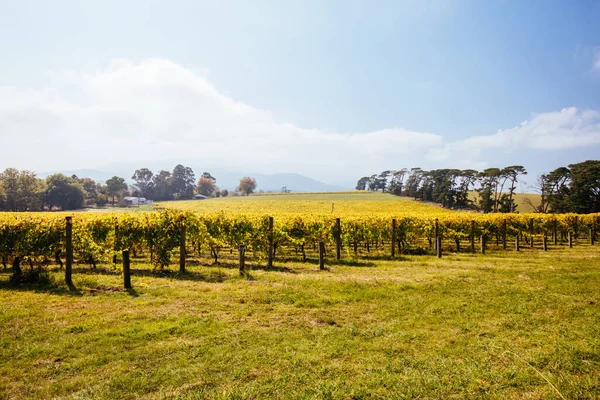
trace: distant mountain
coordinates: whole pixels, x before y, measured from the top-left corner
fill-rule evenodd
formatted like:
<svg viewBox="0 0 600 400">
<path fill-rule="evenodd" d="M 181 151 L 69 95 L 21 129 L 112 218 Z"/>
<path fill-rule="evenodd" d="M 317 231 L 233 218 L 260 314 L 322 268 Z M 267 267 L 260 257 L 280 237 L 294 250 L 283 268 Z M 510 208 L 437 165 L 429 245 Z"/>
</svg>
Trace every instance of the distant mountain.
<svg viewBox="0 0 600 400">
<path fill-rule="evenodd" d="M 192 166 L 197 179 L 204 171 L 210 172 L 217 180 L 217 184 L 221 189 L 235 190 L 241 178 L 245 176 L 249 176 L 255 178 L 257 182 L 257 190 L 280 192 L 283 186 L 293 192 L 332 192 L 352 189 L 347 187 L 329 184 L 299 174 L 291 173 L 268 174 L 248 173 L 235 172 L 213 168 L 196 169 Z M 115 175 L 125 178 L 128 183 L 132 184 L 134 182 L 130 179 L 136 169 L 120 167 L 107 171 L 92 169 L 83 169 L 64 171 L 47 172 L 38 174 L 39 178 L 44 178 L 54 173 L 59 172 L 68 176 L 75 175 L 81 178 L 86 177 L 90 178 L 98 182 L 103 183 L 108 179 Z M 160 168 L 150 168 L 154 173 L 158 172 Z"/>
<path fill-rule="evenodd" d="M 284 173 L 280 174 L 272 174 L 268 175 L 264 174 L 248 174 L 257 180 L 257 188 L 267 191 L 271 191 L 280 192 L 283 186 L 286 186 L 289 191 L 296 192 L 331 192 L 347 190 L 349 189 L 341 186 L 324 183 L 302 175 L 291 173 Z M 234 188 L 239 182 L 239 176 L 236 181 L 231 182 L 228 186 Z"/>
</svg>

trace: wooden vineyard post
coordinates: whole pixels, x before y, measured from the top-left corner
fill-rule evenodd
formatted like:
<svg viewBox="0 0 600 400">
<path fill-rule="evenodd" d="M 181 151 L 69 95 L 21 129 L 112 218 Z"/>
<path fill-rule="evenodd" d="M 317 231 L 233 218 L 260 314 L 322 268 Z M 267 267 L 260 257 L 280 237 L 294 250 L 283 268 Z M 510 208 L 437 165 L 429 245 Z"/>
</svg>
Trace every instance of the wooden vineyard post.
<svg viewBox="0 0 600 400">
<path fill-rule="evenodd" d="M 530 247 L 533 248 L 534 246 L 534 220 L 532 217 L 530 220 Z"/>
<path fill-rule="evenodd" d="M 437 258 L 442 258 L 442 240 L 441 236 L 437 236 L 436 239 L 436 244 Z"/>
<path fill-rule="evenodd" d="M 547 245 L 547 238 L 545 234 L 543 237 L 543 251 L 547 251 L 548 250 Z"/>
<path fill-rule="evenodd" d="M 336 260 L 340 261 L 341 257 L 341 222 L 340 218 L 336 218 L 336 230 L 335 234 L 336 250 Z"/>
<path fill-rule="evenodd" d="M 519 239 L 519 235 L 518 232 L 515 238 L 515 251 L 518 252 L 520 251 Z"/>
<path fill-rule="evenodd" d="M 183 221 L 181 226 L 180 229 L 180 240 L 179 247 L 180 252 L 179 259 L 180 273 L 183 274 L 186 272 L 186 228 L 185 221 Z"/>
<path fill-rule="evenodd" d="M 273 217 L 269 215 L 268 226 L 268 268 L 272 268 L 273 264 L 274 249 L 273 246 Z"/>
<path fill-rule="evenodd" d="M 66 239 L 65 243 L 66 253 L 65 278 L 65 282 L 71 290 L 74 286 L 72 280 L 72 271 L 73 257 L 72 234 L 72 217 L 67 215 L 66 220 Z"/>
<path fill-rule="evenodd" d="M 568 233 L 568 242 L 569 248 L 572 248 L 573 246 L 573 236 L 570 230 Z"/>
<path fill-rule="evenodd" d="M 435 219 L 434 236 L 434 242 L 436 253 L 438 249 L 438 245 L 439 227 L 439 222 L 437 218 Z"/>
<path fill-rule="evenodd" d="M 473 220 L 471 220 L 471 252 L 474 253 L 475 253 L 475 221 Z"/>
<path fill-rule="evenodd" d="M 130 269 L 130 265 L 129 250 L 123 250 L 122 253 L 123 272 L 124 282 L 124 288 L 127 289 L 132 289 L 131 282 Z"/>
<path fill-rule="evenodd" d="M 558 243 L 557 224 L 557 220 L 555 218 L 553 221 L 552 233 L 554 246 L 555 245 L 559 244 Z"/>
<path fill-rule="evenodd" d="M 503 249 L 506 250 L 507 242 L 507 223 L 506 219 L 503 220 L 502 231 L 502 235 Z"/>
<path fill-rule="evenodd" d="M 392 219 L 392 224 L 391 243 L 391 256 L 394 257 L 395 255 L 396 238 L 396 234 L 397 222 L 395 218 Z"/>
<path fill-rule="evenodd" d="M 325 268 L 325 247 L 324 242 L 320 241 L 318 245 L 319 257 L 319 268 L 320 270 L 324 270 Z"/>
<path fill-rule="evenodd" d="M 592 222 L 592 226 L 590 229 L 590 235 L 589 233 L 590 239 L 590 244 L 593 246 L 595 243 L 595 221 Z"/>
<path fill-rule="evenodd" d="M 119 235 L 119 226 L 117 221 L 115 224 L 114 234 L 115 232 L 115 238 L 113 252 L 114 250 L 113 259 L 113 264 L 116 265 L 117 261 L 117 253 L 119 246 L 119 239 L 118 241 Z"/>
<path fill-rule="evenodd" d="M 480 237 L 481 254 L 485 254 L 486 246 L 485 235 L 482 234 Z"/>
<path fill-rule="evenodd" d="M 242 243 L 240 246 L 239 244 L 239 272 L 241 276 L 245 275 L 245 247 Z"/>
</svg>

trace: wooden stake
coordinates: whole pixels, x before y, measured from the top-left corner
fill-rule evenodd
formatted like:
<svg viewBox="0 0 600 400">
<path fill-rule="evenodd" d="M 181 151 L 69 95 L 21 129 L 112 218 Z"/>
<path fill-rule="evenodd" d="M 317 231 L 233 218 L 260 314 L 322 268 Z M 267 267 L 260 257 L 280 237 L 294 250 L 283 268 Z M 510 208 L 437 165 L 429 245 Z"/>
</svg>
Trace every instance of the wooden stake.
<svg viewBox="0 0 600 400">
<path fill-rule="evenodd" d="M 503 249 L 506 250 L 507 242 L 507 223 L 506 219 L 503 220 L 502 231 L 502 235 Z"/>
<path fill-rule="evenodd" d="M 442 258 L 442 240 L 441 236 L 437 236 L 436 241 L 437 256 L 438 258 Z"/>
<path fill-rule="evenodd" d="M 486 246 L 485 235 L 481 235 L 480 238 L 481 254 L 485 254 Z"/>
<path fill-rule="evenodd" d="M 543 251 L 547 251 L 548 250 L 547 245 L 547 238 L 545 234 L 543 237 Z"/>
<path fill-rule="evenodd" d="M 336 218 L 336 230 L 335 234 L 336 250 L 336 260 L 340 261 L 341 257 L 341 222 L 340 218 Z"/>
<path fill-rule="evenodd" d="M 241 276 L 244 276 L 245 274 L 245 247 L 242 243 L 240 246 L 239 244 L 239 272 Z"/>
<path fill-rule="evenodd" d="M 434 242 L 436 253 L 438 249 L 439 225 L 439 222 L 437 218 L 435 219 L 434 234 Z"/>
<path fill-rule="evenodd" d="M 72 270 L 73 258 L 72 235 L 72 217 L 67 215 L 66 220 L 66 237 L 65 235 L 66 240 L 65 244 L 66 250 L 66 256 L 65 277 L 65 281 L 67 285 L 70 289 L 74 287 L 72 280 Z"/>
<path fill-rule="evenodd" d="M 273 264 L 273 256 L 274 252 L 273 243 L 273 217 L 269 215 L 268 228 L 268 242 L 269 240 L 268 247 L 268 268 L 272 268 Z"/>
<path fill-rule="evenodd" d="M 185 273 L 186 265 L 186 226 L 184 221 L 180 229 L 180 258 L 179 256 L 180 273 L 183 274 Z"/>
<path fill-rule="evenodd" d="M 131 283 L 130 270 L 130 265 L 129 250 L 123 250 L 122 253 L 123 270 L 124 282 L 124 288 L 127 289 L 131 289 L 132 287 Z"/>
<path fill-rule="evenodd" d="M 325 247 L 324 242 L 320 241 L 318 246 L 319 250 L 319 268 L 320 270 L 324 270 L 325 268 Z"/>
<path fill-rule="evenodd" d="M 519 252 L 520 250 L 519 239 L 519 235 L 518 232 L 515 238 L 515 251 Z"/>
<path fill-rule="evenodd" d="M 471 220 L 471 252 L 474 253 L 475 253 L 475 221 L 473 220 Z"/>
<path fill-rule="evenodd" d="M 395 255 L 396 235 L 397 222 L 395 218 L 393 219 L 392 220 L 392 226 L 391 245 L 391 256 L 394 257 Z"/>
<path fill-rule="evenodd" d="M 569 248 L 572 248 L 573 246 L 573 236 L 570 230 L 568 233 L 568 242 Z"/>
<path fill-rule="evenodd" d="M 534 246 L 534 220 L 532 217 L 530 220 L 530 247 L 533 248 Z"/>
</svg>

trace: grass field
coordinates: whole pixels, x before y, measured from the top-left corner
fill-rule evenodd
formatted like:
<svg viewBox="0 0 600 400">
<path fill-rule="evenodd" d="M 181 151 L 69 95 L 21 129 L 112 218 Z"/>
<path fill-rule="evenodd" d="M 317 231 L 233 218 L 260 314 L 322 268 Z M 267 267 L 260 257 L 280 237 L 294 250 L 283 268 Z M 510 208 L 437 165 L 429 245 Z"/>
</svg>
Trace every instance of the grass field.
<svg viewBox="0 0 600 400">
<path fill-rule="evenodd" d="M 499 252 L 483 256 L 470 254 L 448 255 L 440 260 L 428 256 L 408 257 L 398 261 L 360 261 L 331 266 L 320 273 L 315 263 L 279 263 L 274 270 L 254 269 L 250 278 L 240 278 L 233 260 L 220 266 L 192 265 L 186 275 L 152 273 L 148 265 L 133 263 L 133 292 L 121 291 L 122 276 L 109 268 L 95 272 L 76 266 L 74 280 L 78 293 L 68 293 L 58 269 L 49 274 L 57 284 L 13 289 L 8 286 L 9 271 L 0 271 L 0 398 L 150 399 L 245 398 L 461 398 L 596 399 L 600 391 L 600 247 L 581 246 L 571 249 L 552 248 L 549 253 L 526 249 L 521 254 Z"/>
<path fill-rule="evenodd" d="M 156 204 L 155 208 L 170 208 L 188 210 L 203 213 L 219 212 L 234 213 L 242 212 L 247 213 L 269 213 L 273 215 L 299 215 L 304 214 L 327 215 L 406 215 L 417 216 L 434 214 L 438 215 L 464 211 L 457 211 L 447 210 L 435 204 L 418 201 L 405 197 L 394 196 L 387 193 L 354 191 L 356 192 L 270 194 L 241 197 L 234 196 L 223 198 L 213 198 L 205 200 L 190 200 L 161 202 Z M 529 199 L 535 205 L 539 204 L 541 195 L 537 194 L 515 194 L 514 200 L 520 213 L 530 213 L 535 211 L 525 200 Z M 473 192 L 471 197 L 473 201 L 477 201 L 477 193 Z"/>
<path fill-rule="evenodd" d="M 409 214 L 415 216 L 421 215 L 444 214 L 456 212 L 444 209 L 434 204 L 417 201 L 412 199 L 379 192 L 339 192 L 337 193 L 276 194 L 241 197 L 231 197 L 202 200 L 173 201 L 157 203 L 156 208 L 169 208 L 182 209 L 205 213 L 217 212 L 222 211 L 226 213 L 256 213 L 276 215 L 356 215 L 366 216 L 373 215 Z"/>
</svg>

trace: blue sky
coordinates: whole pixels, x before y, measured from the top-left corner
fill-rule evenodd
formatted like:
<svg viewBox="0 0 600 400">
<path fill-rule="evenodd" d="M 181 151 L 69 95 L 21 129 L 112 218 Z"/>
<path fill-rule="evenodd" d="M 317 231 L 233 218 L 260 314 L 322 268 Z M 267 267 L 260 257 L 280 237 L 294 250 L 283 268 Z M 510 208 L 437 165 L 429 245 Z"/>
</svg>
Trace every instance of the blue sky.
<svg viewBox="0 0 600 400">
<path fill-rule="evenodd" d="M 211 165 L 260 172 L 298 172 L 333 183 L 344 182 L 385 169 L 419 166 L 426 168 L 500 166 L 517 163 L 525 165 L 534 175 L 559 165 L 599 157 L 600 141 L 600 1 L 413 1 L 236 1 L 86 1 L 0 1 L 0 54 L 4 62 L 0 63 L 0 145 L 17 148 L 29 143 L 32 159 L 14 154 L 0 160 L 0 168 L 12 166 L 39 170 L 97 168 L 127 159 L 141 163 L 155 159 L 201 158 Z M 48 149 L 60 148 L 58 139 L 76 155 L 70 160 L 53 158 Z"/>
</svg>

